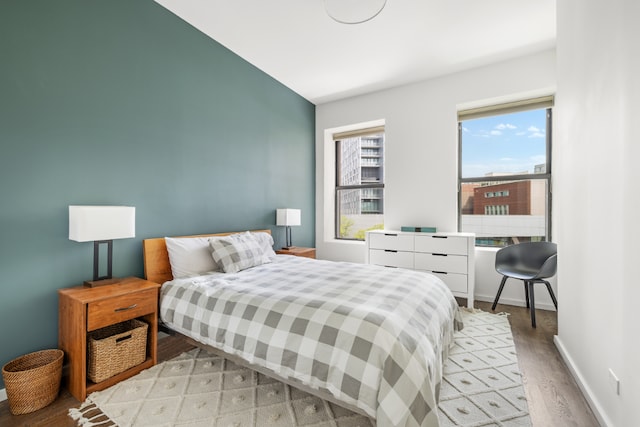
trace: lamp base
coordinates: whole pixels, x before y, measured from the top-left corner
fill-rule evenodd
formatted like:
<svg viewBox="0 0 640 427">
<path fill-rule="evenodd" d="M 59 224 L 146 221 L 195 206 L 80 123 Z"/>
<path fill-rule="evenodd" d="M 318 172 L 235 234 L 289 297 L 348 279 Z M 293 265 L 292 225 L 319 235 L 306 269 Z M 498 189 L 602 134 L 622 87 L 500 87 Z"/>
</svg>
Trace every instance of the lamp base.
<svg viewBox="0 0 640 427">
<path fill-rule="evenodd" d="M 91 288 L 109 285 L 119 284 L 123 280 L 120 278 L 108 278 L 110 279 L 105 279 L 89 281 L 84 281 L 83 286 Z"/>
</svg>

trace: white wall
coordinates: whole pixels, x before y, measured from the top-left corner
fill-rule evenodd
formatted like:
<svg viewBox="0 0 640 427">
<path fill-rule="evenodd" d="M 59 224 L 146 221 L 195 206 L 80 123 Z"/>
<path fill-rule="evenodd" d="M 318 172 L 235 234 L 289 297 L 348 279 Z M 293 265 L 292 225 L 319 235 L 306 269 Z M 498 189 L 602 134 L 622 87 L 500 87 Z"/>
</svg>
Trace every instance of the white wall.
<svg viewBox="0 0 640 427">
<path fill-rule="evenodd" d="M 333 237 L 334 188 L 334 148 L 330 136 L 332 129 L 344 130 L 345 126 L 361 123 L 384 123 L 386 131 L 385 162 L 385 227 L 398 230 L 402 225 L 435 226 L 440 231 L 457 231 L 457 164 L 458 160 L 457 111 L 462 107 L 494 103 L 555 92 L 555 49 L 521 58 L 401 87 L 316 106 L 316 245 L 318 258 L 359 262 L 365 262 L 364 243 L 336 241 Z M 493 300 L 501 277 L 493 269 L 495 250 L 477 250 L 476 287 L 476 298 Z M 524 292 L 522 286 L 506 286 L 501 301 L 524 305 Z M 543 286 L 536 295 L 539 307 L 553 307 Z"/>
<path fill-rule="evenodd" d="M 638 245 L 640 234 L 637 225 L 640 146 L 637 119 L 640 115 L 638 77 L 640 73 L 638 49 L 640 8 L 635 0 L 614 0 L 607 2 L 586 2 L 579 0 L 558 1 L 557 72 L 558 86 L 554 121 L 555 129 L 556 165 L 561 165 L 554 192 L 557 211 L 556 229 L 559 248 L 559 332 L 556 342 L 590 401 L 603 425 L 624 427 L 639 425 L 640 381 L 640 348 L 638 336 L 640 289 L 636 265 L 640 262 Z M 621 394 L 616 396 L 609 378 L 609 368 L 619 377 Z"/>
</svg>

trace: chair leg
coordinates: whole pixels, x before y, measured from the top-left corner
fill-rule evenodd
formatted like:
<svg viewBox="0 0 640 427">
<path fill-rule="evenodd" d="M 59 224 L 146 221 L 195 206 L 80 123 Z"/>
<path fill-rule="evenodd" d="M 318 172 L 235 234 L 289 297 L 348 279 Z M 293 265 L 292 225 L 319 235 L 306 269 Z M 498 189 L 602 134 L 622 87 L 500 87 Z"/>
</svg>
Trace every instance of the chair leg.
<svg viewBox="0 0 640 427">
<path fill-rule="evenodd" d="M 503 290 L 505 284 L 508 277 L 507 276 L 503 276 L 500 286 L 492 306 L 492 311 L 494 311 L 499 300 L 501 294 Z"/>
<path fill-rule="evenodd" d="M 532 326 L 534 328 L 536 328 L 535 306 L 534 287 L 534 282 L 530 281 L 528 282 L 529 288 L 529 296 L 530 302 L 531 308 L 530 306 L 530 311 Z"/>
<path fill-rule="evenodd" d="M 557 312 L 558 307 L 557 304 L 557 300 L 551 286 L 549 282 L 544 280 L 541 282 L 545 283 L 546 286 Z"/>
<path fill-rule="evenodd" d="M 528 285 L 529 282 L 528 281 L 524 281 L 524 287 L 526 303 L 526 308 L 530 308 L 529 294 Z"/>
</svg>

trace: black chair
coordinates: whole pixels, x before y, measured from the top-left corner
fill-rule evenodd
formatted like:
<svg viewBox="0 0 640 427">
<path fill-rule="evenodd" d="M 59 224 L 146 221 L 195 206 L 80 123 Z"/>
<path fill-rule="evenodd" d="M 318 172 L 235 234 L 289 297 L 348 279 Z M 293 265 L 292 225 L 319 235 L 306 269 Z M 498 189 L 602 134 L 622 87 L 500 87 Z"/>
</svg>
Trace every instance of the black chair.
<svg viewBox="0 0 640 427">
<path fill-rule="evenodd" d="M 530 308 L 532 327 L 536 328 L 534 288 L 534 283 L 544 283 L 557 311 L 557 301 L 550 283 L 546 279 L 555 275 L 557 268 L 557 244 L 549 242 L 528 242 L 508 246 L 501 249 L 496 253 L 495 268 L 503 277 L 491 310 L 495 309 L 505 284 L 508 278 L 523 280 L 527 307 Z"/>
</svg>

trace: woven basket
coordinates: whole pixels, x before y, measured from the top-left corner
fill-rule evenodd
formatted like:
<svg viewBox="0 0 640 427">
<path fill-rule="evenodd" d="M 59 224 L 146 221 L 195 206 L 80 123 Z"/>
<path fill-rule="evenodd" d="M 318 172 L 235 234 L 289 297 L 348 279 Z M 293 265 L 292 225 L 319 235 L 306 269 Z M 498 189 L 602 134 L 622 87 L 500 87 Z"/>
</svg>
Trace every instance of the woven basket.
<svg viewBox="0 0 640 427">
<path fill-rule="evenodd" d="M 36 411 L 48 405 L 56 399 L 60 386 L 64 354 L 62 350 L 52 349 L 30 353 L 17 358 L 4 365 L 2 369 L 2 374 L 12 415 L 20 415 Z"/>
<path fill-rule="evenodd" d="M 95 383 L 100 382 L 144 362 L 146 358 L 147 324 L 137 319 L 133 319 L 90 332 L 88 342 L 88 378 Z"/>
</svg>

